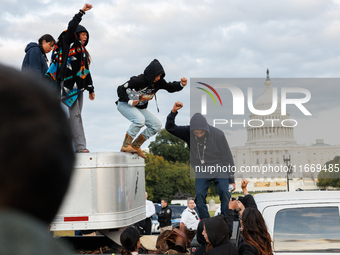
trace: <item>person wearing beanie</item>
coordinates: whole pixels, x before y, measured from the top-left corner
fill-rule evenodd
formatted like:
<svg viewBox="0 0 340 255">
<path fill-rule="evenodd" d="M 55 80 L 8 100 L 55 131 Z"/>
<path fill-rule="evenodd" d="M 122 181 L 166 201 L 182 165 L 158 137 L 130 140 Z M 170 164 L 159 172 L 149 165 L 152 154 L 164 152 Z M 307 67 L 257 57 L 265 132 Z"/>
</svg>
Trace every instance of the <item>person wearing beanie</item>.
<svg viewBox="0 0 340 255">
<path fill-rule="evenodd" d="M 158 90 L 163 89 L 171 93 L 181 91 L 187 84 L 187 78 L 181 78 L 181 81 L 167 82 L 164 80 L 165 72 L 160 62 L 155 58 L 145 69 L 143 74 L 131 77 L 129 81 L 118 87 L 117 92 L 119 98 L 116 102 L 118 110 L 125 118 L 132 122 L 126 133 L 121 150 L 121 152 L 136 153 L 140 156 L 145 159 L 146 157 L 141 149 L 141 145 L 148 139 L 161 130 L 161 123 L 159 119 L 147 110 L 148 102 L 155 96 L 156 100 L 156 94 Z M 139 131 L 145 126 L 147 127 L 138 135 Z"/>
<path fill-rule="evenodd" d="M 81 115 L 83 103 L 83 91 L 86 90 L 89 92 L 89 100 L 95 100 L 95 94 L 91 75 L 89 69 L 90 61 L 90 56 L 86 48 L 89 41 L 89 33 L 84 26 L 80 25 L 79 24 L 86 12 L 92 9 L 92 5 L 86 3 L 83 8 L 75 15 L 69 23 L 67 30 L 61 33 L 56 44 L 55 44 L 52 55 L 52 63 L 46 74 L 49 77 L 55 82 L 57 92 L 61 89 L 62 93 L 61 101 L 69 107 L 70 122 L 75 150 L 76 153 L 88 153 L 89 151 L 86 147 L 86 139 Z"/>
<path fill-rule="evenodd" d="M 52 50 L 55 43 L 55 39 L 49 34 L 45 34 L 39 38 L 38 43 L 34 42 L 31 42 L 26 46 L 25 51 L 25 56 L 23 60 L 22 67 L 22 71 L 31 72 L 33 72 L 40 77 L 44 77 L 45 74 L 48 69 L 48 59 L 46 55 L 48 53 Z"/>
</svg>

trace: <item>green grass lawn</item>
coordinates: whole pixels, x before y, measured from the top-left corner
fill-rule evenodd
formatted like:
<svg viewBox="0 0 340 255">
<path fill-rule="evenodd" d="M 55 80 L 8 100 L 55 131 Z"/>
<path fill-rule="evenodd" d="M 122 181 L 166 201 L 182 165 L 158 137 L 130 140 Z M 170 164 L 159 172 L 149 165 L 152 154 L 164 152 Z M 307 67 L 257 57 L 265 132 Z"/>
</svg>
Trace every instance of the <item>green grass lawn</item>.
<svg viewBox="0 0 340 255">
<path fill-rule="evenodd" d="M 209 203 L 209 202 L 211 199 L 215 201 L 216 204 L 220 204 L 220 200 L 218 195 L 216 196 L 207 196 L 206 201 L 208 205 Z M 243 196 L 243 193 L 231 193 L 231 196 L 235 198 L 237 198 L 239 196 Z M 263 192 L 249 192 L 249 194 L 253 195 L 253 196 L 257 194 L 262 193 Z M 215 215 L 215 211 L 209 211 L 210 216 L 213 217 Z"/>
<path fill-rule="evenodd" d="M 217 196 L 207 196 L 206 200 L 208 204 L 210 200 L 213 199 L 217 205 L 218 203 L 219 205 L 220 201 L 218 194 Z M 242 193 L 231 193 L 231 197 L 237 198 L 235 197 L 241 196 L 244 194 Z M 253 196 L 262 192 L 249 192 L 249 194 L 253 195 Z"/>
</svg>

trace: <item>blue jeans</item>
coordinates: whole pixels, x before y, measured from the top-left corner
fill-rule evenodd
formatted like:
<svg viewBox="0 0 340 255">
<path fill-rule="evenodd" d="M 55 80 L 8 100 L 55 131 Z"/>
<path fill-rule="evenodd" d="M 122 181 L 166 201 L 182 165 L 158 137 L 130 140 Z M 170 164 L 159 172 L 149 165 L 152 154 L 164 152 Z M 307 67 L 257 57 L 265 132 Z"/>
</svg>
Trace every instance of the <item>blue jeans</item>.
<svg viewBox="0 0 340 255">
<path fill-rule="evenodd" d="M 162 123 L 161 122 L 158 118 L 146 109 L 140 109 L 134 106 L 130 106 L 127 102 L 122 102 L 118 101 L 118 111 L 126 118 L 130 121 L 132 122 L 132 123 L 127 131 L 128 134 L 133 138 L 135 138 L 139 132 L 141 128 L 145 125 L 147 128 L 143 130 L 142 134 L 146 140 L 161 130 Z"/>
<path fill-rule="evenodd" d="M 210 218 L 210 217 L 206 203 L 206 198 L 208 189 L 211 183 L 211 181 L 213 181 L 217 188 L 219 197 L 220 197 L 221 203 L 221 214 L 224 214 L 226 217 L 226 212 L 229 207 L 228 208 L 229 201 L 231 196 L 228 190 L 229 184 L 229 179 L 227 178 L 218 178 L 212 179 L 200 178 L 196 178 L 195 181 L 196 196 L 195 201 L 199 215 L 201 220 L 205 218 Z"/>
</svg>

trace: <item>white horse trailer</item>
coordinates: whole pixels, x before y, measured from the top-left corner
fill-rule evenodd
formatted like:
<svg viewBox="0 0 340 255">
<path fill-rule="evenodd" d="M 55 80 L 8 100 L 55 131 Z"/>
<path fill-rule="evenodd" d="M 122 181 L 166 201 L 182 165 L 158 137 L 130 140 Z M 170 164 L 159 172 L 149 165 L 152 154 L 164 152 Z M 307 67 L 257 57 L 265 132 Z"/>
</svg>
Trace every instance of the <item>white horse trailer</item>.
<svg viewBox="0 0 340 255">
<path fill-rule="evenodd" d="M 145 164 L 143 159 L 134 154 L 115 152 L 98 152 L 96 153 L 80 153 L 76 154 L 76 162 L 73 176 L 67 193 L 57 215 L 51 224 L 50 231 L 77 230 L 96 230 L 116 241 L 121 232 L 112 230 L 118 230 L 142 220 L 146 218 L 145 199 L 145 175 L 144 170 Z"/>
</svg>

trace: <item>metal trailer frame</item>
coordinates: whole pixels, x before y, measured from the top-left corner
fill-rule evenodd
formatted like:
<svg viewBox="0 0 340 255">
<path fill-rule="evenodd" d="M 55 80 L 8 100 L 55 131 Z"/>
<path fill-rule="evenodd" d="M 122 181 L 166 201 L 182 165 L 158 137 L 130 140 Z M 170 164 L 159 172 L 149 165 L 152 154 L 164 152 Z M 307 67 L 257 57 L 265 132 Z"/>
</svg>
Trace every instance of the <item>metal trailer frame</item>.
<svg viewBox="0 0 340 255">
<path fill-rule="evenodd" d="M 110 237 L 110 232 L 115 233 L 114 236 L 119 235 L 121 231 L 111 231 L 112 229 L 117 230 L 133 224 L 146 218 L 145 200 L 145 175 L 144 170 L 145 164 L 143 159 L 134 154 L 115 152 L 98 152 L 96 153 L 80 153 L 76 154 L 76 160 L 74 172 L 70 184 L 69 189 L 57 214 L 50 226 L 50 231 L 75 230 L 97 230 L 114 240 L 117 238 Z"/>
</svg>

